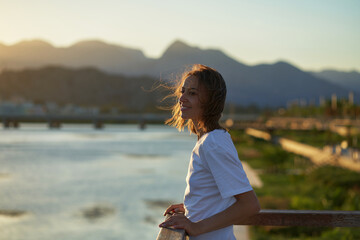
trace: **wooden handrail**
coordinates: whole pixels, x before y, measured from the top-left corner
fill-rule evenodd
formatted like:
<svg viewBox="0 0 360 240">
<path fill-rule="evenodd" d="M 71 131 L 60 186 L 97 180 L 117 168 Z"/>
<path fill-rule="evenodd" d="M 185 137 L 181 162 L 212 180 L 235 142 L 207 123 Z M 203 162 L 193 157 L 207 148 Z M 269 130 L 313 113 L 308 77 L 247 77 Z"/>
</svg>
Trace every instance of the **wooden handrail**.
<svg viewBox="0 0 360 240">
<path fill-rule="evenodd" d="M 252 225 L 275 226 L 302 226 L 325 227 L 360 227 L 360 211 L 325 211 L 303 210 L 261 210 L 258 214 L 250 218 L 243 221 L 238 222 L 234 225 Z"/>
<path fill-rule="evenodd" d="M 234 225 L 251 225 L 274 226 L 301 226 L 324 227 L 360 227 L 360 211 L 325 211 L 303 210 L 261 210 L 258 214 L 243 221 L 239 221 Z M 157 240 L 186 240 L 186 235 L 184 230 L 173 229 L 169 228 L 161 228 Z"/>
<path fill-rule="evenodd" d="M 187 240 L 188 238 L 184 230 L 181 230 L 169 228 L 161 228 L 156 240 Z"/>
<path fill-rule="evenodd" d="M 158 235 L 156 240 L 184 240 L 188 239 L 185 230 L 181 229 L 165 228 L 161 228 Z M 171 215 L 172 214 L 168 214 L 165 216 L 165 220 L 167 220 Z"/>
</svg>

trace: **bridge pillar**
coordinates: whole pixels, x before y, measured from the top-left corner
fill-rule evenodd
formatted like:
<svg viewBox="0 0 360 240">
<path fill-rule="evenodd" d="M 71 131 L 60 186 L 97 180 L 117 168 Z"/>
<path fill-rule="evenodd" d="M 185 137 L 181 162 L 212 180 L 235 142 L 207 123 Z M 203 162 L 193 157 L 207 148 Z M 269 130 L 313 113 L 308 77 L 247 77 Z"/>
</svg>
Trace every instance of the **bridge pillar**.
<svg viewBox="0 0 360 240">
<path fill-rule="evenodd" d="M 3 124 L 4 129 L 5 128 L 11 128 L 11 127 L 15 128 L 19 128 L 20 126 L 20 125 L 19 121 L 7 119 L 5 118 L 4 117 L 2 122 Z"/>
<path fill-rule="evenodd" d="M 52 129 L 57 129 L 61 128 L 61 122 L 59 121 L 53 120 L 49 120 L 48 123 L 49 128 Z"/>
<path fill-rule="evenodd" d="M 146 128 L 146 124 L 145 120 L 141 119 L 143 120 L 140 120 L 139 125 L 140 130 L 145 130 Z"/>
<path fill-rule="evenodd" d="M 10 128 L 10 121 L 8 119 L 4 118 L 3 119 L 2 124 L 3 122 L 3 128 Z"/>
<path fill-rule="evenodd" d="M 102 122 L 98 120 L 94 121 L 94 128 L 97 129 L 102 129 L 104 127 Z"/>
<path fill-rule="evenodd" d="M 12 123 L 13 127 L 15 128 L 19 128 L 20 127 L 20 123 L 19 122 L 14 120 Z"/>
</svg>

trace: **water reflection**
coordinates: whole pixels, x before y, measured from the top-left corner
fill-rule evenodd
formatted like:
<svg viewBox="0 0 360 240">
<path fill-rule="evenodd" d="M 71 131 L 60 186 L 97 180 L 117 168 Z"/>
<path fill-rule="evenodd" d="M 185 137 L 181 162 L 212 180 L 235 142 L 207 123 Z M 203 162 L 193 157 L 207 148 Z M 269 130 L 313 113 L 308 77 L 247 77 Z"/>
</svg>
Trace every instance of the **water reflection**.
<svg viewBox="0 0 360 240">
<path fill-rule="evenodd" d="M 100 131 L 89 128 L 72 126 L 71 129 L 64 126 L 61 130 L 49 130 L 45 127 L 22 125 L 22 128 L 15 130 L 2 130 L 0 136 L 0 200 L 0 236 L 8 240 L 44 239 L 155 239 L 158 232 L 157 224 L 162 221 L 164 208 L 171 202 L 182 201 L 189 155 L 196 139 L 186 133 L 182 134 L 169 127 L 149 126 L 144 132 L 135 125 L 106 128 Z M 6 213 L 13 212 L 13 217 Z"/>
</svg>

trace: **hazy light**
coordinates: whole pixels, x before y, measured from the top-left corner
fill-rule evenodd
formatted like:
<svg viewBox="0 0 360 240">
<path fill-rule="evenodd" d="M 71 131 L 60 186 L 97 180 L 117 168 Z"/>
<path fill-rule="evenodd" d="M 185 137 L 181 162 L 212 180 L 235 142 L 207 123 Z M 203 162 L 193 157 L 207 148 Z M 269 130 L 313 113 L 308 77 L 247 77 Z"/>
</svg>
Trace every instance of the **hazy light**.
<svg viewBox="0 0 360 240">
<path fill-rule="evenodd" d="M 307 0 L 297 1 L 274 0 L 240 1 L 229 0 L 225 1 L 172 1 L 158 0 L 150 1 L 140 0 L 126 1 L 106 0 L 102 1 L 84 0 L 71 1 L 67 0 L 38 0 L 30 1 L 20 0 L 4 1 L 0 0 L 0 27 L 1 31 L 0 42 L 11 44 L 26 39 L 40 38 L 49 41 L 57 46 L 68 46 L 79 40 L 90 39 L 101 39 L 108 42 L 143 50 L 149 57 L 159 57 L 168 45 L 176 39 L 182 39 L 190 44 L 206 48 L 217 48 L 222 50 L 232 57 L 247 64 L 253 64 L 283 60 L 305 69 L 316 69 L 330 67 L 349 70 L 355 68 L 360 69 L 360 32 L 357 27 L 360 20 L 360 1 L 353 0 L 343 1 L 322 0 L 314 1 Z"/>
<path fill-rule="evenodd" d="M 344 140 L 344 141 L 341 142 L 341 148 L 343 149 L 347 149 L 348 147 L 348 142 Z"/>
</svg>

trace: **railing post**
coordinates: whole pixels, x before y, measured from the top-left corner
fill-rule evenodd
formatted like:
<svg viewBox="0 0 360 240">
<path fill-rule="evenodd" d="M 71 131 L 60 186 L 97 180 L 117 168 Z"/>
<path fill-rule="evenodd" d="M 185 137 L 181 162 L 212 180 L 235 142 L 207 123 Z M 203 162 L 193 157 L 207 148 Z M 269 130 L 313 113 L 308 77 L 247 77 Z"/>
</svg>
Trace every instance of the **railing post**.
<svg viewBox="0 0 360 240">
<path fill-rule="evenodd" d="M 167 228 L 161 228 L 158 235 L 156 240 L 187 240 L 188 238 L 186 234 L 185 230 L 181 229 Z M 169 218 L 172 215 L 168 214 L 167 214 L 165 218 L 165 220 Z"/>
</svg>

